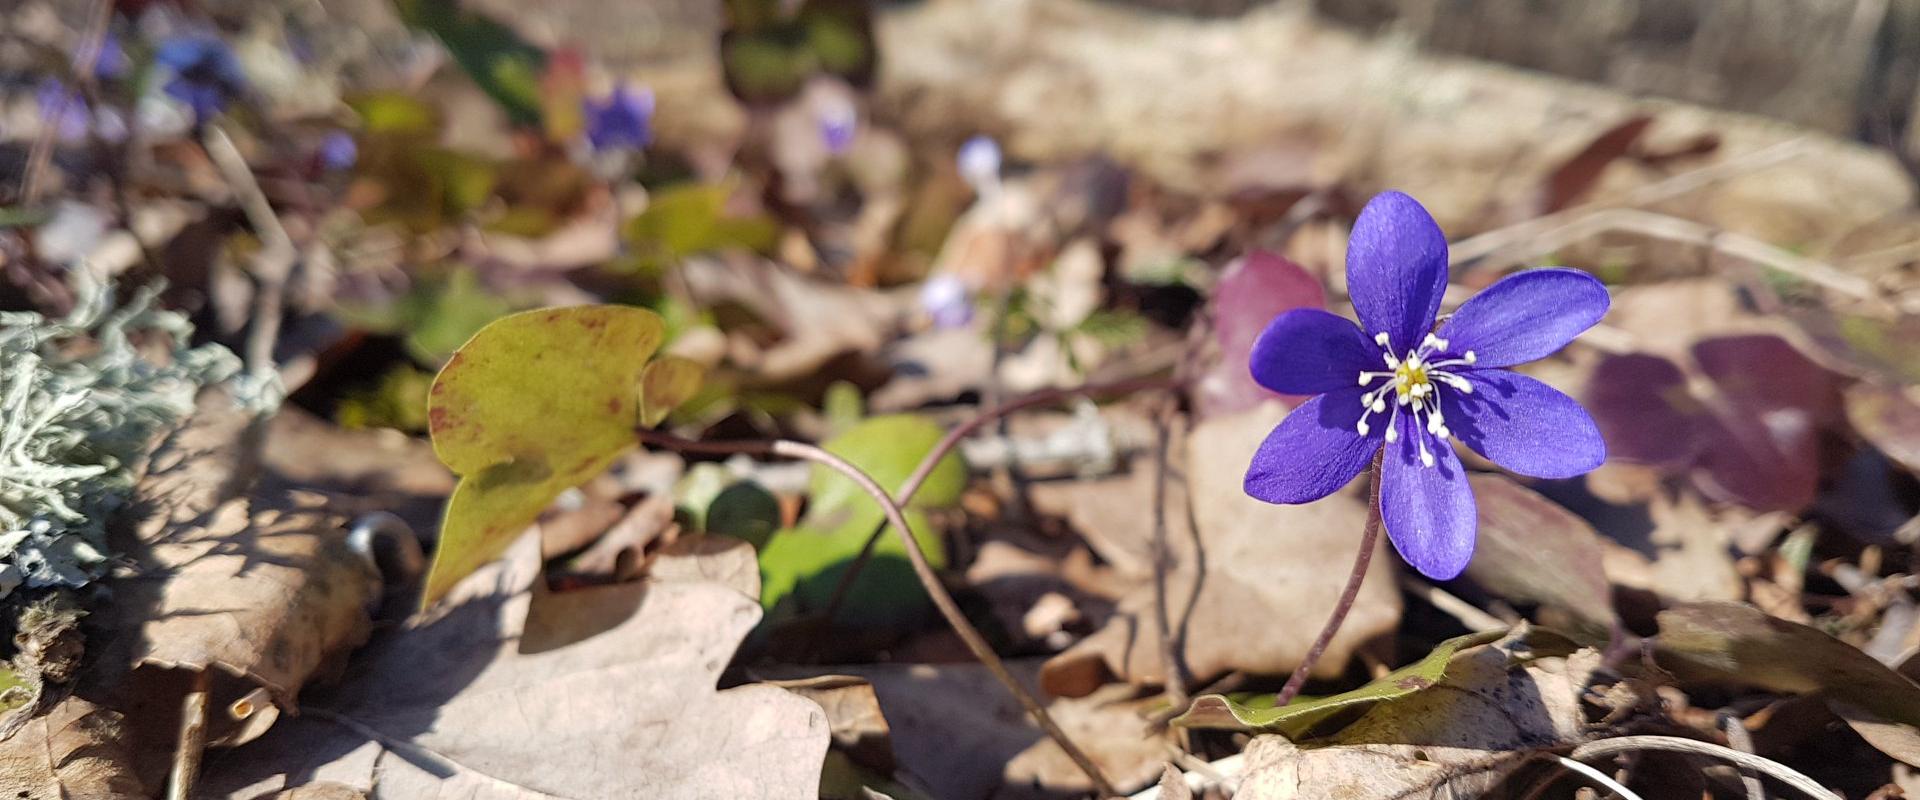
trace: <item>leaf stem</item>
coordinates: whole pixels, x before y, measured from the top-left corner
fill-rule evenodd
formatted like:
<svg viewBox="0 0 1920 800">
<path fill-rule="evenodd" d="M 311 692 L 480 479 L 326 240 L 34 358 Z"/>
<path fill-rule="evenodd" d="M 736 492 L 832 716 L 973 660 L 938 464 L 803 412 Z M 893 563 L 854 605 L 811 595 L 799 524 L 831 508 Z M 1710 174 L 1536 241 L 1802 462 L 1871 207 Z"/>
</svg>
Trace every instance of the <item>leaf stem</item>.
<svg viewBox="0 0 1920 800">
<path fill-rule="evenodd" d="M 699 442 L 643 429 L 635 432 L 641 443 L 680 451 L 725 454 L 769 455 L 807 460 L 830 468 L 849 478 L 880 505 L 889 524 L 902 541 L 913 570 L 939 611 L 977 660 L 1006 687 L 1041 728 L 1087 776 L 1100 797 L 1111 797 L 1117 794 L 1099 767 L 1053 720 L 1042 703 L 1013 676 L 976 628 L 969 622 L 911 535 L 900 505 L 862 469 L 817 446 L 789 440 L 729 442 Z M 909 489 L 917 489 L 919 481 L 909 478 Z M 921 482 L 930 469 L 914 473 Z"/>
<path fill-rule="evenodd" d="M 1368 471 L 1370 485 L 1368 507 L 1368 517 L 1363 529 L 1362 540 L 1347 582 L 1330 616 L 1300 664 L 1275 699 L 1275 707 L 1285 706 L 1299 695 L 1316 664 L 1351 610 L 1369 567 L 1381 529 L 1380 490 L 1383 450 L 1376 454 Z"/>
<path fill-rule="evenodd" d="M 967 437 L 996 420 L 1023 409 L 1054 403 L 1071 397 L 1126 394 L 1138 391 L 1178 388 L 1186 384 L 1180 378 L 1140 377 L 1111 382 L 1038 391 L 995 405 L 948 431 L 922 459 L 893 497 L 901 507 L 907 506 L 941 460 Z M 870 559 L 887 523 L 883 520 L 871 533 L 860 551 L 837 583 L 822 617 L 829 623 L 835 618 L 854 580 Z"/>
</svg>

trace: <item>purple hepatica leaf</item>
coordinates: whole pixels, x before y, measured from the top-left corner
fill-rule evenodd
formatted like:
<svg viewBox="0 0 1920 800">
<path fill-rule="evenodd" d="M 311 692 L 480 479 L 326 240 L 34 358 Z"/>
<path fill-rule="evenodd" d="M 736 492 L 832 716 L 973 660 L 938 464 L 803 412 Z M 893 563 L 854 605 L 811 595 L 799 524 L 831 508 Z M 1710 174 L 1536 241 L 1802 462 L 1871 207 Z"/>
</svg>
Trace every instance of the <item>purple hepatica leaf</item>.
<svg viewBox="0 0 1920 800">
<path fill-rule="evenodd" d="M 172 73 L 163 87 L 167 94 L 192 109 L 197 124 L 201 124 L 222 111 L 245 91 L 246 80 L 238 60 L 224 42 L 211 35 L 185 35 L 163 41 L 156 52 L 155 61 Z"/>
<path fill-rule="evenodd" d="M 1203 415 L 1209 416 L 1236 413 L 1278 396 L 1293 405 L 1302 395 L 1352 385 L 1353 377 L 1342 372 L 1326 388 L 1281 390 L 1264 387 L 1260 375 L 1249 369 L 1249 365 L 1284 363 L 1284 359 L 1250 359 L 1263 329 L 1278 315 L 1297 308 L 1319 309 L 1325 306 L 1325 294 L 1320 282 L 1292 261 L 1271 253 L 1255 251 L 1229 265 L 1211 295 L 1210 308 L 1222 360 L 1196 385 L 1196 400 Z M 1353 331 L 1353 325 L 1334 317 L 1337 331 Z M 1315 318 L 1303 317 L 1310 324 Z M 1356 331 L 1351 338 L 1360 339 Z"/>
<path fill-rule="evenodd" d="M 1606 458 L 1598 428 L 1577 403 L 1542 383 L 1498 368 L 1550 354 L 1601 318 L 1610 302 L 1603 285 L 1580 271 L 1558 269 L 1521 272 L 1499 281 L 1463 306 L 1440 332 L 1432 333 L 1448 276 L 1445 238 L 1423 207 L 1407 195 L 1389 192 L 1371 200 L 1356 221 L 1348 251 L 1348 286 L 1363 327 L 1318 309 L 1295 309 L 1271 321 L 1254 345 L 1249 364 L 1253 377 L 1274 391 L 1319 395 L 1289 414 L 1262 445 L 1249 466 L 1244 489 L 1252 496 L 1273 503 L 1308 503 L 1341 489 L 1383 451 L 1380 511 L 1389 538 L 1406 561 L 1423 574 L 1440 581 L 1458 576 L 1471 558 L 1477 522 L 1473 494 L 1449 440 L 1456 439 L 1509 470 L 1541 477 L 1568 477 L 1592 470 Z"/>
<path fill-rule="evenodd" d="M 593 148 L 601 152 L 633 152 L 646 148 L 651 142 L 651 118 L 654 112 L 655 102 L 651 90 L 644 88 L 635 89 L 623 83 L 616 86 L 603 101 L 587 98 L 582 101 L 587 137 Z"/>
<path fill-rule="evenodd" d="M 1639 354 L 1610 357 L 1596 369 L 1587 395 L 1604 435 L 1622 459 L 1656 466 L 1673 473 L 1688 474 L 1705 495 L 1762 510 L 1800 511 L 1812 503 L 1817 491 L 1821 433 L 1838 423 L 1840 409 L 1835 377 L 1774 335 L 1718 337 L 1697 343 L 1691 353 L 1705 379 L 1698 384 L 1705 398 L 1690 390 L 1684 370 L 1664 358 Z"/>
</svg>

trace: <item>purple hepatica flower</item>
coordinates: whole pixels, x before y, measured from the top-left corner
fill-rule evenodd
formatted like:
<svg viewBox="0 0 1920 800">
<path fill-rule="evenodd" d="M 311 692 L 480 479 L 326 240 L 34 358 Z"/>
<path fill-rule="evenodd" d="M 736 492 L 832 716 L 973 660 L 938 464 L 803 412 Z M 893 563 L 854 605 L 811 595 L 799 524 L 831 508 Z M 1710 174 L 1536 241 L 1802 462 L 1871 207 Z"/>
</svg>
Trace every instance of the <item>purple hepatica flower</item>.
<svg viewBox="0 0 1920 800">
<path fill-rule="evenodd" d="M 835 98 L 826 103 L 824 108 L 819 112 L 817 120 L 822 140 L 829 153 L 843 156 L 852 145 L 858 130 L 859 121 L 858 112 L 852 103 L 842 98 Z"/>
<path fill-rule="evenodd" d="M 936 328 L 947 329 L 964 327 L 971 322 L 974 311 L 967 286 L 957 277 L 942 274 L 932 277 L 923 284 L 919 296 L 920 305 L 929 316 Z"/>
<path fill-rule="evenodd" d="M 161 42 L 155 56 L 155 61 L 172 72 L 164 88 L 167 94 L 193 109 L 196 125 L 217 114 L 244 91 L 246 80 L 238 60 L 224 42 L 211 35 L 185 35 Z"/>
<path fill-rule="evenodd" d="M 1448 280 L 1447 242 L 1425 208 L 1405 194 L 1389 191 L 1370 200 L 1354 224 L 1347 255 L 1347 286 L 1361 325 L 1318 309 L 1294 309 L 1275 319 L 1256 341 L 1250 360 L 1252 376 L 1276 392 L 1315 396 L 1289 414 L 1256 451 L 1244 481 L 1247 494 L 1272 503 L 1305 503 L 1327 496 L 1353 480 L 1384 447 L 1380 494 L 1382 521 L 1393 544 L 1406 561 L 1431 579 L 1451 579 L 1464 570 L 1474 550 L 1476 506 L 1463 469 L 1448 440 L 1457 439 L 1505 469 L 1537 478 L 1569 478 L 1592 470 L 1605 459 L 1605 446 L 1592 419 L 1573 399 L 1537 380 L 1503 369 L 1552 354 L 1600 319 L 1610 305 L 1606 288 L 1584 272 L 1561 268 L 1527 270 L 1502 279 L 1462 305 L 1437 331 L 1432 330 Z"/>
<path fill-rule="evenodd" d="M 643 88 L 636 90 L 623 83 L 616 85 L 602 103 L 589 98 L 582 100 L 586 133 L 593 148 L 600 152 L 623 151 L 638 151 L 651 143 L 651 119 L 654 109 L 654 96 L 649 89 Z"/>
<path fill-rule="evenodd" d="M 324 136 L 317 150 L 317 156 L 322 167 L 328 170 L 339 171 L 349 169 L 357 162 L 357 145 L 352 135 L 342 131 L 332 131 Z"/>
<path fill-rule="evenodd" d="M 91 117 L 86 100 L 76 91 L 53 79 L 46 79 L 35 92 L 42 124 L 53 126 L 56 138 L 63 143 L 73 143 L 85 137 Z"/>
<path fill-rule="evenodd" d="M 1000 172 L 1002 168 L 1002 157 L 1000 148 L 995 140 L 985 135 L 977 135 L 964 142 L 957 153 L 956 164 L 962 178 L 979 193 L 986 193 L 998 186 Z"/>
</svg>

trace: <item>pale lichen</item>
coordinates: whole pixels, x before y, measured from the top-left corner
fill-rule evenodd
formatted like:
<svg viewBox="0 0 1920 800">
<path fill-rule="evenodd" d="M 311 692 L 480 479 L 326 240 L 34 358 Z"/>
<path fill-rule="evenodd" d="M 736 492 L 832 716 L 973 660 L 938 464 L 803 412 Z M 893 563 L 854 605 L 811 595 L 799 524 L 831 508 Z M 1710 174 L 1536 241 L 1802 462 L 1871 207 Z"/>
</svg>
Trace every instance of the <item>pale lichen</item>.
<svg viewBox="0 0 1920 800">
<path fill-rule="evenodd" d="M 116 306 L 110 290 L 82 278 L 75 310 L 62 320 L 30 312 L 0 313 L 0 596 L 23 583 L 30 587 L 79 586 L 99 576 L 105 557 L 104 535 L 108 518 L 127 503 L 133 487 L 133 466 L 157 434 L 192 411 L 201 387 L 237 377 L 241 364 L 231 352 L 216 345 L 190 346 L 191 325 L 182 314 L 154 308 L 155 290 L 143 290 L 123 306 Z"/>
</svg>

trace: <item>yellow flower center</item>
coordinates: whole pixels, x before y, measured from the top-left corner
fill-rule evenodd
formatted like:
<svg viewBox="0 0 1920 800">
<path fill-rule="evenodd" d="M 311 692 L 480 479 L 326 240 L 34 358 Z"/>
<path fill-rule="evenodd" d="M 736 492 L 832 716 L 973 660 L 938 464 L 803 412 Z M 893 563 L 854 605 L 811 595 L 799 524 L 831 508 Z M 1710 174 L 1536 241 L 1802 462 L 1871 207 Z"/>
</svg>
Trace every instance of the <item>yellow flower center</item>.
<svg viewBox="0 0 1920 800">
<path fill-rule="evenodd" d="M 1413 395 L 1424 395 L 1429 393 L 1432 389 L 1423 389 L 1416 393 L 1415 387 L 1429 386 L 1428 367 L 1415 359 L 1404 360 L 1395 370 L 1394 379 L 1395 390 L 1398 396 L 1403 398 Z"/>
</svg>

